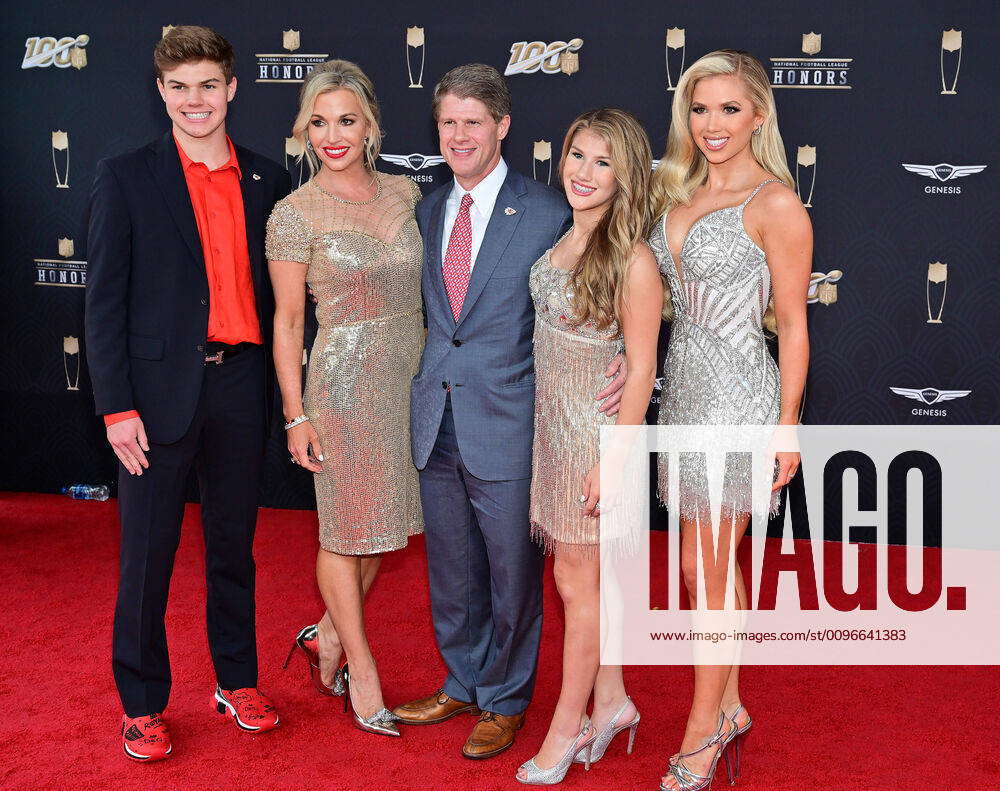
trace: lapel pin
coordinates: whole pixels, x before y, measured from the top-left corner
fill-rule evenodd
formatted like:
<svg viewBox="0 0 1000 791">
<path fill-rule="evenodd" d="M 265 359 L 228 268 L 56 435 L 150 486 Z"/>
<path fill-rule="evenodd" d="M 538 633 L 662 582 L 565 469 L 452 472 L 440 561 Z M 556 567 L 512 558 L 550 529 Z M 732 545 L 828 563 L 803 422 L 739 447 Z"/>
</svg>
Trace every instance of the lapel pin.
<svg viewBox="0 0 1000 791">
<path fill-rule="evenodd" d="M 258 174 L 253 172 L 252 177 L 255 181 L 257 181 L 261 180 L 261 176 Z"/>
<path fill-rule="evenodd" d="M 511 216 L 517 213 L 517 210 L 513 208 L 508 206 L 509 207 L 506 207 L 504 211 L 505 215 L 510 216 Z"/>
</svg>

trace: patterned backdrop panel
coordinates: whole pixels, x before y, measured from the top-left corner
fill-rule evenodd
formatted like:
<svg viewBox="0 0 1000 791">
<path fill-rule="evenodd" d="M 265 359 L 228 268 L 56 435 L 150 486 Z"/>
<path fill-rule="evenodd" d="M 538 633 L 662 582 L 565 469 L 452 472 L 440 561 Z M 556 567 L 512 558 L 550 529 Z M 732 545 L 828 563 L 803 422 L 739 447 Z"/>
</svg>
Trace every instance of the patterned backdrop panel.
<svg viewBox="0 0 1000 791">
<path fill-rule="evenodd" d="M 5 277 L 0 373 L 5 423 L 0 489 L 53 491 L 70 482 L 113 483 L 115 465 L 93 406 L 83 344 L 83 301 L 87 270 L 86 209 L 96 163 L 161 135 L 167 123 L 151 67 L 151 50 L 169 24 L 206 24 L 221 31 L 236 48 L 238 89 L 228 120 L 233 139 L 287 166 L 296 185 L 306 176 L 291 130 L 301 80 L 315 64 L 334 56 L 357 61 L 377 83 L 386 132 L 380 169 L 413 177 L 427 193 L 451 178 L 440 157 L 429 105 L 434 84 L 451 66 L 474 61 L 490 63 L 508 75 L 514 101 L 513 124 L 503 152 L 512 167 L 542 182 L 558 185 L 558 154 L 566 126 L 580 111 L 605 104 L 630 109 L 644 122 L 657 157 L 663 152 L 673 91 L 682 72 L 700 55 L 721 47 L 747 49 L 770 70 L 788 162 L 814 226 L 816 246 L 808 301 L 812 354 L 804 418 L 807 423 L 915 424 L 994 424 L 1000 417 L 1000 311 L 995 307 L 1000 269 L 996 66 L 997 14 L 991 0 L 922 3 L 874 2 L 837 7 L 798 3 L 692 2 L 618 4 L 613 14 L 594 0 L 542 3 L 385 2 L 339 7 L 335 25 L 321 6 L 295 8 L 262 0 L 209 4 L 179 0 L 160 12 L 138 5 L 69 2 L 10 7 L 2 36 L 8 115 L 7 145 L 3 146 Z M 313 489 L 307 474 L 289 464 L 280 425 L 269 441 L 262 504 L 309 508 Z"/>
</svg>

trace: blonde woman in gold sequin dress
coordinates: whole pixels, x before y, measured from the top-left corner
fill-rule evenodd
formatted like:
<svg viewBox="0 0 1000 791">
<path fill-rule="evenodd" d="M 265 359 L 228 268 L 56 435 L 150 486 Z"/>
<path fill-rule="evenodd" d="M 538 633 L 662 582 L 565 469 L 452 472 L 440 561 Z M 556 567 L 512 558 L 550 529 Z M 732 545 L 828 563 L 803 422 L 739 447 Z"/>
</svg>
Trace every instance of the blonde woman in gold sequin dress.
<svg viewBox="0 0 1000 791">
<path fill-rule="evenodd" d="M 649 241 L 669 286 L 674 315 L 665 367 L 660 419 L 662 425 L 761 426 L 797 424 L 808 362 L 806 295 L 811 268 L 812 232 L 808 216 L 794 190 L 778 128 L 774 98 L 767 73 L 762 64 L 745 52 L 726 50 L 711 53 L 692 63 L 676 87 L 667 150 L 652 181 L 655 219 Z M 755 526 L 764 527 L 775 498 L 751 490 L 752 465 L 737 460 L 716 474 L 723 500 L 717 528 L 712 525 L 704 467 L 680 461 L 678 468 L 681 569 L 691 602 L 718 613 L 748 608 L 740 564 L 733 558 L 753 512 Z M 753 723 L 739 696 L 739 666 L 717 660 L 695 666 L 694 696 L 679 753 L 673 756 L 661 781 L 663 791 L 695 791 L 709 787 L 721 757 L 732 770 L 731 781 L 739 774 L 743 738 Z M 778 452 L 774 493 L 796 475 L 799 453 Z M 776 321 L 778 364 L 769 353 L 764 332 L 772 317 Z M 660 497 L 667 497 L 667 454 L 660 454 Z M 705 601 L 697 601 L 699 574 L 704 580 Z M 739 612 L 724 616 L 739 624 Z M 698 556 L 699 533 L 704 563 Z"/>
<path fill-rule="evenodd" d="M 315 177 L 276 205 L 268 223 L 267 252 L 276 301 L 274 354 L 292 462 L 314 473 L 320 532 L 316 579 L 327 609 L 319 623 L 301 630 L 294 643 L 307 657 L 314 683 L 323 694 L 345 694 L 354 709 L 354 724 L 369 732 L 399 736 L 394 716 L 385 708 L 377 668 L 365 634 L 363 604 L 383 553 L 405 547 L 408 537 L 423 531 L 417 474 L 412 462 L 409 441 L 409 386 L 418 366 L 423 340 L 420 286 L 422 243 L 413 215 L 420 191 L 409 178 L 376 173 L 374 168 L 381 135 L 373 85 L 356 65 L 335 59 L 317 68 L 303 85 L 294 134 L 305 146 Z M 309 361 L 304 398 L 300 381 L 306 284 L 315 296 L 319 329 Z M 342 650 L 349 663 L 337 670 Z"/>
<path fill-rule="evenodd" d="M 620 109 L 601 109 L 582 114 L 571 126 L 564 141 L 560 169 L 563 186 L 573 212 L 573 228 L 534 264 L 529 279 L 536 312 L 534 335 L 536 398 L 530 511 L 533 533 L 554 555 L 554 577 L 565 611 L 562 688 L 548 731 L 538 753 L 518 769 L 517 780 L 529 784 L 558 783 L 574 761 L 598 761 L 615 735 L 628 729 L 630 751 L 640 715 L 625 690 L 621 667 L 600 666 L 599 512 L 599 426 L 616 421 L 595 410 L 592 394 L 600 388 L 608 362 L 624 349 L 629 369 L 617 418 L 618 425 L 643 424 L 655 377 L 657 339 L 663 302 L 662 282 L 653 255 L 645 243 L 651 158 L 648 139 L 636 117 Z M 589 720 L 585 711 L 592 693 L 595 702 Z"/>
</svg>

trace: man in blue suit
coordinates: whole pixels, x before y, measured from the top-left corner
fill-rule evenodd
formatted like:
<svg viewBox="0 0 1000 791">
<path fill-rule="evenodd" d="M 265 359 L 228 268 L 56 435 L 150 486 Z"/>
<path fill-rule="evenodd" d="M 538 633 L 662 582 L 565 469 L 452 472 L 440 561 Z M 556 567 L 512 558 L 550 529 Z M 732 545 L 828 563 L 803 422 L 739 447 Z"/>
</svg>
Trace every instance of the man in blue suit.
<svg viewBox="0 0 1000 791">
<path fill-rule="evenodd" d="M 394 713 L 407 724 L 433 724 L 469 711 L 480 716 L 462 751 L 467 758 L 490 758 L 511 746 L 533 692 L 542 616 L 541 553 L 528 534 L 535 385 L 532 342 L 535 313 L 527 279 L 532 264 L 556 242 L 571 220 L 569 208 L 561 194 L 508 168 L 500 153 L 510 125 L 510 94 L 504 78 L 491 66 L 473 63 L 450 70 L 436 86 L 433 107 L 440 138 L 440 150 L 456 177 L 418 205 L 416 213 L 425 248 L 422 290 L 427 314 L 428 336 L 419 373 L 411 385 L 412 454 L 420 474 L 434 629 L 449 675 L 434 695 L 397 707 Z M 601 408 L 615 411 L 623 376 L 598 397 L 613 395 Z"/>
</svg>

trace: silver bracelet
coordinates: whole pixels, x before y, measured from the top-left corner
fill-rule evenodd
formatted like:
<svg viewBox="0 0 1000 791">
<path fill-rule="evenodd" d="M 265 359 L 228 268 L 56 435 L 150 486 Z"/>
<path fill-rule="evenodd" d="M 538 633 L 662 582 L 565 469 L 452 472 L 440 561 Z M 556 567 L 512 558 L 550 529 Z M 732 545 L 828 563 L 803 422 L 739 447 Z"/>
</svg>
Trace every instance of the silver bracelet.
<svg viewBox="0 0 1000 791">
<path fill-rule="evenodd" d="M 303 414 L 293 419 L 289 422 L 284 425 L 285 431 L 289 430 L 294 427 L 310 420 L 308 416 Z"/>
</svg>

